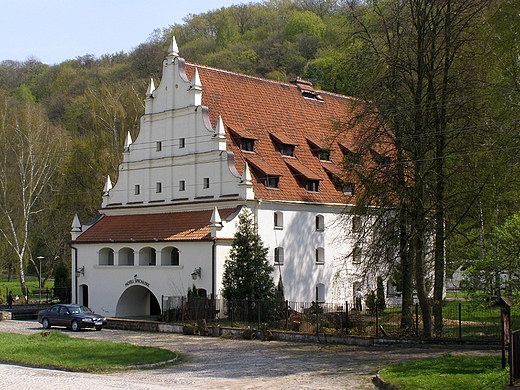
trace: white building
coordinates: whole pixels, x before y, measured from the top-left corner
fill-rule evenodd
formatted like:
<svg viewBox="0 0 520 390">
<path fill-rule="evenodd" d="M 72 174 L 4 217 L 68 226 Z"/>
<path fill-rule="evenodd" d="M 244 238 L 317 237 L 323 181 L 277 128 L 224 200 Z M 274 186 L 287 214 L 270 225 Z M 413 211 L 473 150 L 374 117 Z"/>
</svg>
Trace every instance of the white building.
<svg viewBox="0 0 520 390">
<path fill-rule="evenodd" d="M 128 135 L 117 182 L 113 187 L 109 177 L 106 182 L 100 214 L 89 225 L 82 225 L 76 216 L 72 228 L 73 301 L 87 305 L 97 312 L 119 317 L 159 314 L 162 296 L 183 296 L 193 284 L 209 296 L 219 297 L 224 264 L 234 236 L 238 214 L 245 206 L 252 211 L 262 240 L 269 249 L 269 258 L 275 269 L 273 276 L 275 283 L 282 277 L 286 299 L 299 302 L 322 301 L 341 304 L 352 297 L 355 282 L 362 281 L 354 272 L 361 251 L 356 239 L 356 218 L 353 233 L 342 215 L 347 204 L 353 201 L 354 184 L 340 177 L 339 163 L 349 151 L 349 138 L 333 139 L 331 130 L 336 121 L 348 119 L 352 111 L 351 98 L 313 89 L 311 84 L 300 79 L 288 84 L 187 63 L 178 54 L 177 46 L 174 39 L 163 65 L 163 77 L 158 87 L 151 81 L 145 100 L 145 113 L 141 120 L 139 135 L 134 142 Z M 356 137 L 353 129 L 348 136 Z"/>
</svg>

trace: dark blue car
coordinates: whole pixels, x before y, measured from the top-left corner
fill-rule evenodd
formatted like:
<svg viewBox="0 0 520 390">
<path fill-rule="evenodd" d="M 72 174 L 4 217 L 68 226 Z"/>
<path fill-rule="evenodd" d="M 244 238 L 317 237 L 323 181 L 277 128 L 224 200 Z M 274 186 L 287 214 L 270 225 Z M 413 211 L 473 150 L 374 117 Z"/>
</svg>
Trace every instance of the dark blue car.
<svg viewBox="0 0 520 390">
<path fill-rule="evenodd" d="M 63 326 L 71 329 L 74 331 L 78 331 L 85 328 L 94 328 L 99 331 L 106 326 L 107 322 L 106 318 L 94 313 L 87 307 L 81 305 L 69 304 L 57 304 L 39 312 L 37 318 L 39 323 L 41 323 L 44 329 L 49 329 L 53 326 Z"/>
</svg>

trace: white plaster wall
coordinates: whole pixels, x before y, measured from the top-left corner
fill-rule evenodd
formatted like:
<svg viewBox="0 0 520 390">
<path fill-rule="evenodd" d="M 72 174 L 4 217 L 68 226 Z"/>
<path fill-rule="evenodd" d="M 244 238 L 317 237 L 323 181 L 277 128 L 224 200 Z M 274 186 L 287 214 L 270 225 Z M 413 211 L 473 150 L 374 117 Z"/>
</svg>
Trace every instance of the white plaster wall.
<svg viewBox="0 0 520 390">
<path fill-rule="evenodd" d="M 162 295 L 186 295 L 188 289 L 194 284 L 198 288 L 204 288 L 211 294 L 211 260 L 212 242 L 186 242 L 162 243 L 115 243 L 111 245 L 103 244 L 88 244 L 78 245 L 78 268 L 84 266 L 85 268 L 84 274 L 77 278 L 77 285 L 86 284 L 89 288 L 89 305 L 94 311 L 107 316 L 114 316 L 117 303 L 120 297 L 126 289 L 134 285 L 144 285 L 141 281 L 148 283 L 147 288 L 153 293 L 160 305 Z M 135 259 L 134 264 L 138 264 L 138 251 L 144 247 L 154 247 L 157 252 L 157 265 L 153 266 L 117 266 L 117 252 L 123 248 L 132 248 L 135 252 Z M 176 246 L 180 252 L 180 266 L 161 266 L 160 257 L 161 249 L 168 246 Z M 114 249 L 115 255 L 115 266 L 98 266 L 99 250 L 108 247 Z M 201 278 L 193 281 L 190 274 L 199 266 L 202 270 Z"/>
<path fill-rule="evenodd" d="M 345 300 L 350 298 L 352 288 L 345 282 L 347 274 L 352 268 L 345 258 L 345 254 L 350 252 L 351 244 L 338 221 L 338 214 L 342 209 L 338 207 L 331 207 L 320 205 L 309 205 L 263 202 L 257 213 L 259 233 L 264 243 L 269 249 L 269 262 L 276 267 L 273 276 L 276 285 L 281 274 L 284 285 L 285 298 L 290 301 L 309 302 L 316 300 L 316 285 L 321 283 L 325 286 L 324 297 L 326 302 L 342 304 Z M 274 260 L 274 247 L 284 247 L 284 265 L 275 265 Z M 274 227 L 274 212 L 283 212 L 283 229 Z M 315 220 L 317 215 L 324 215 L 324 231 L 316 231 Z M 316 263 L 315 252 L 318 247 L 324 248 L 324 260 L 323 264 Z"/>
</svg>

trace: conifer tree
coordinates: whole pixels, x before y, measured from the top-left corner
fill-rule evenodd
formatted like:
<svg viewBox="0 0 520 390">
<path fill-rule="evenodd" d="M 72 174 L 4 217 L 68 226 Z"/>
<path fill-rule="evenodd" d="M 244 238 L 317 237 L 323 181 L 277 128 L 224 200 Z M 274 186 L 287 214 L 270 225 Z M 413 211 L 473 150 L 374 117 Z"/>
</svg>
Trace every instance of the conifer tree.
<svg viewBox="0 0 520 390">
<path fill-rule="evenodd" d="M 251 303 L 257 300 L 268 301 L 272 301 L 274 297 L 274 284 L 271 274 L 274 269 L 269 263 L 267 258 L 268 248 L 264 247 L 262 240 L 256 231 L 252 218 L 251 212 L 247 210 L 239 215 L 239 222 L 228 258 L 225 263 L 225 267 L 222 281 L 223 287 L 223 296 L 227 301 L 248 299 Z"/>
</svg>

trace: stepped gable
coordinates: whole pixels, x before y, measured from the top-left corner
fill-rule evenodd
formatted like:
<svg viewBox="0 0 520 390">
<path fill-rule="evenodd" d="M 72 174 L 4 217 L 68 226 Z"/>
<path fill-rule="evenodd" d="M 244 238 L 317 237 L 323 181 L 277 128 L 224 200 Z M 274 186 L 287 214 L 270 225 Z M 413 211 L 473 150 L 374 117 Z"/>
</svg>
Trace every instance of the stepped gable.
<svg viewBox="0 0 520 390">
<path fill-rule="evenodd" d="M 339 165 L 343 157 L 342 151 L 337 142 L 333 140 L 333 124 L 339 120 L 345 121 L 350 119 L 354 110 L 355 100 L 349 97 L 322 91 L 315 91 L 310 83 L 298 79 L 292 84 L 283 83 L 199 65 L 186 63 L 186 74 L 190 80 L 196 67 L 202 86 L 202 104 L 207 106 L 211 123 L 215 127 L 220 115 L 226 128 L 227 148 L 235 154 L 235 166 L 241 175 L 246 160 L 252 169 L 255 198 L 275 200 L 328 203 L 345 203 L 345 198 L 340 188 L 334 185 L 331 174 L 341 172 Z M 278 188 L 266 188 L 264 181 L 266 173 L 279 176 Z M 352 144 L 360 130 L 350 129 L 347 135 L 341 134 L 341 144 Z M 319 188 L 317 192 L 306 190 L 305 178 L 319 180 Z M 243 138 L 251 140 L 254 144 L 253 152 L 241 150 L 241 142 Z M 282 156 L 281 148 L 285 144 L 293 145 L 294 157 Z M 320 148 L 330 148 L 330 161 L 320 161 L 319 154 Z M 325 170 L 324 165 L 332 165 L 336 167 Z M 293 169 L 297 167 L 305 167 L 305 175 L 302 168 Z"/>
<path fill-rule="evenodd" d="M 213 210 L 208 210 L 170 213 L 140 214 L 122 215 L 104 216 L 91 227 L 81 234 L 75 242 L 81 243 L 86 242 L 138 242 L 171 241 L 211 240 L 210 226 Z M 218 209 L 222 221 L 231 216 L 236 209 Z"/>
</svg>

